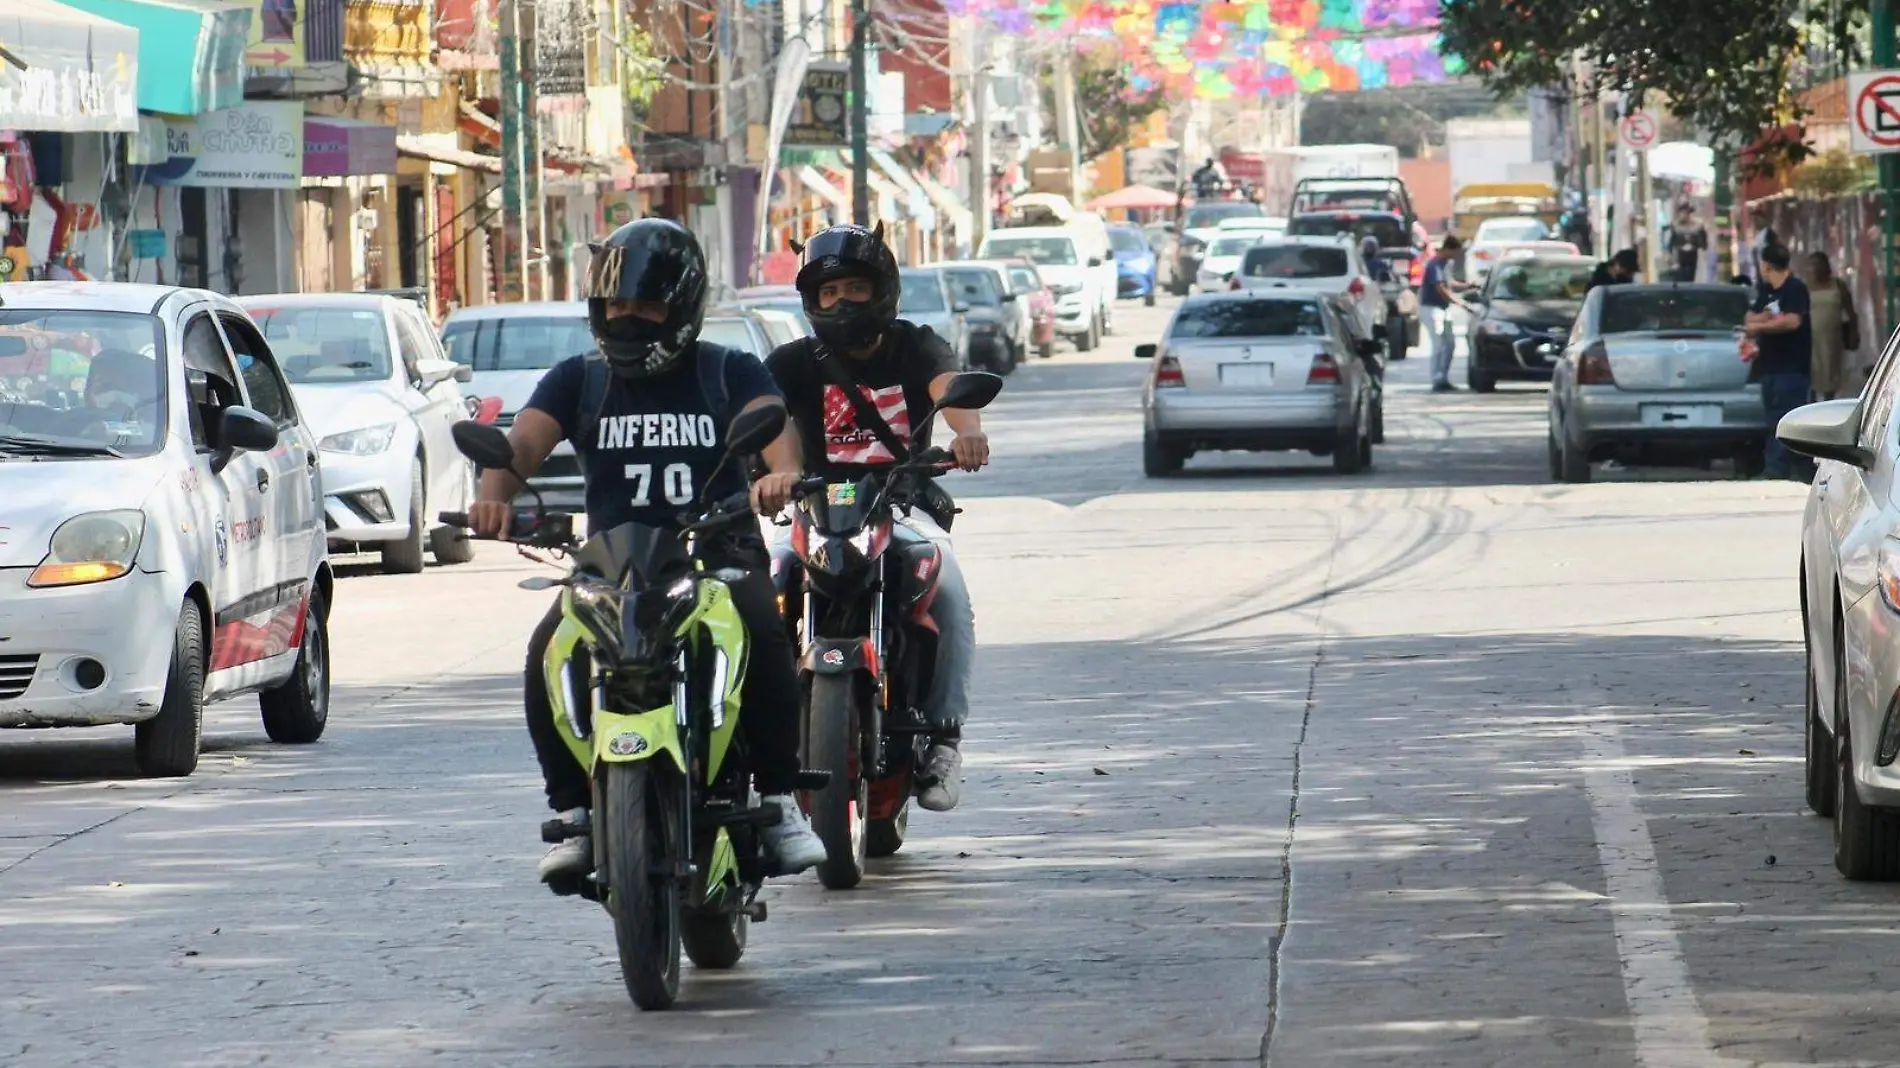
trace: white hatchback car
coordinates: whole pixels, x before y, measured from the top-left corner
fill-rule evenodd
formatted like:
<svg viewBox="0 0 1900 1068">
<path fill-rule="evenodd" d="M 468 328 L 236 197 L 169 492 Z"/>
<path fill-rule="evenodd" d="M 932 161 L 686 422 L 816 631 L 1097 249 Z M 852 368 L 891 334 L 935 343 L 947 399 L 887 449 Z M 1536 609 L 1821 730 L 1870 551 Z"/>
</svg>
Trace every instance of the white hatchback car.
<svg viewBox="0 0 1900 1068">
<path fill-rule="evenodd" d="M 470 381 L 470 371 L 447 358 L 431 324 L 414 301 L 378 294 L 317 293 L 242 297 L 238 302 L 249 311 L 272 346 L 318 441 L 325 463 L 324 520 L 327 540 L 335 551 L 362 545 L 379 549 L 385 573 L 416 574 L 424 569 L 426 548 L 444 565 L 472 560 L 472 545 L 459 529 L 440 525 L 435 518 L 443 511 L 465 511 L 475 498 L 475 467 L 455 448 L 450 429 L 470 414 L 459 383 Z"/>
<path fill-rule="evenodd" d="M 135 724 L 135 754 L 143 772 L 184 776 L 197 767 L 204 703 L 257 692 L 267 733 L 276 742 L 313 743 L 325 730 L 329 693 L 327 618 L 333 584 L 320 523 L 320 477 L 317 449 L 267 343 L 238 304 L 209 292 L 147 285 L 48 282 L 8 284 L 0 296 L 0 728 Z"/>
</svg>

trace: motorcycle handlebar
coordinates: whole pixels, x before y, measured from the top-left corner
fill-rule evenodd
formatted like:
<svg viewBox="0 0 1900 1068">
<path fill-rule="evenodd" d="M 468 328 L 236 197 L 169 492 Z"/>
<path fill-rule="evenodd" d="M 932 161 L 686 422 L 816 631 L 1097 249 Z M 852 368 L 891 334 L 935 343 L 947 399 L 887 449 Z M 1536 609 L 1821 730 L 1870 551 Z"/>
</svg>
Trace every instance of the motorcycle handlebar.
<svg viewBox="0 0 1900 1068">
<path fill-rule="evenodd" d="M 573 539 L 572 515 L 560 512 L 537 513 L 530 511 L 515 511 L 512 516 L 511 528 L 505 537 L 497 538 L 478 537 L 478 540 L 495 540 L 557 548 L 571 543 Z M 470 526 L 467 512 L 444 512 L 438 513 L 438 520 L 448 526 L 464 530 Z"/>
</svg>

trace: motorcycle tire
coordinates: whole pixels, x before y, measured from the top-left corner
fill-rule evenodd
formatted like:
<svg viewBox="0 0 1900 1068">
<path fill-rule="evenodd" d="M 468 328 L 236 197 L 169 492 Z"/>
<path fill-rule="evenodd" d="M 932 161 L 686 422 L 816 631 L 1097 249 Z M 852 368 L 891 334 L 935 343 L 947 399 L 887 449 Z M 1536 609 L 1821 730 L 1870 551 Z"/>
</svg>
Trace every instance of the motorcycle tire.
<svg viewBox="0 0 1900 1068">
<path fill-rule="evenodd" d="M 666 874 L 675 858 L 676 820 L 669 817 L 673 805 L 660 795 L 672 789 L 644 763 L 607 765 L 598 786 L 596 834 L 604 836 L 604 871 L 609 889 L 609 907 L 623 978 L 631 999 L 644 1011 L 670 1008 L 678 994 L 682 945 L 680 883 Z"/>
<path fill-rule="evenodd" d="M 736 911 L 727 913 L 692 913 L 682 917 L 682 943 L 686 956 L 699 968 L 721 970 L 735 967 L 743 956 L 748 941 L 749 921 L 746 913 Z"/>
<path fill-rule="evenodd" d="M 861 705 L 863 698 L 854 678 L 841 675 L 816 675 L 812 679 L 806 723 L 807 739 L 804 763 L 807 768 L 829 771 L 832 779 L 824 789 L 811 792 L 809 813 L 813 829 L 826 846 L 828 857 L 816 867 L 821 883 L 830 890 L 852 889 L 863 880 L 867 848 L 868 783 L 863 776 L 860 759 Z"/>
<path fill-rule="evenodd" d="M 876 858 L 894 855 L 902 848 L 906 839 L 910 802 L 908 798 L 891 818 L 868 821 L 866 855 Z"/>
</svg>

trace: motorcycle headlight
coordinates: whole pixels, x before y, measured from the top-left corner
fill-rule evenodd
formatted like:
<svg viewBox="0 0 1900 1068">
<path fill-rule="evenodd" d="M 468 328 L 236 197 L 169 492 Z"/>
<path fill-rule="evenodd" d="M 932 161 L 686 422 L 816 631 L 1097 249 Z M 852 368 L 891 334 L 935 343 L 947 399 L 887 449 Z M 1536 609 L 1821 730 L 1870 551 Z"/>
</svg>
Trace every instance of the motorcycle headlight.
<svg viewBox="0 0 1900 1068">
<path fill-rule="evenodd" d="M 87 584 L 115 579 L 130 571 L 142 543 L 146 515 L 140 510 L 114 510 L 82 514 L 63 522 L 53 535 L 48 554 L 27 579 L 28 586 L 39 588 Z"/>
<path fill-rule="evenodd" d="M 867 527 L 854 535 L 849 540 L 849 544 L 860 553 L 868 557 L 871 552 L 873 539 L 876 533 L 874 528 Z"/>
<path fill-rule="evenodd" d="M 361 456 L 380 454 L 388 449 L 398 425 L 393 422 L 327 436 L 319 441 L 319 450 L 326 452 Z"/>
</svg>

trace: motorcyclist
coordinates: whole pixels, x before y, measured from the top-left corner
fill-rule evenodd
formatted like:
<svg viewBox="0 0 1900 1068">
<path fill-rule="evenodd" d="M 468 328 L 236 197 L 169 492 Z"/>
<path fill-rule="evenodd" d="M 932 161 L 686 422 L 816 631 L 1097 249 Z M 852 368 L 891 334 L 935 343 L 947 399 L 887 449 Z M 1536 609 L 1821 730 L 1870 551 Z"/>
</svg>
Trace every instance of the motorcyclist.
<svg viewBox="0 0 1900 1068">
<path fill-rule="evenodd" d="M 864 425 L 838 378 L 852 382 L 893 439 L 910 452 L 930 446 L 930 429 L 921 423 L 957 373 L 957 360 L 949 345 L 929 328 L 897 318 L 902 278 L 879 225 L 874 231 L 851 225 L 833 226 L 814 235 L 802 250 L 804 262 L 795 280 L 815 336 L 781 345 L 765 361 L 780 387 L 798 431 L 804 468 L 835 482 L 850 479 L 898 459 L 871 428 Z M 919 807 L 937 812 L 952 810 L 960 799 L 961 729 L 968 715 L 968 685 L 975 653 L 974 621 L 969 595 L 944 526 L 920 509 L 911 509 L 899 522 L 895 537 L 928 538 L 942 550 L 940 583 L 929 613 L 939 632 L 937 671 L 923 712 L 932 729 L 932 743 L 915 781 Z M 955 435 L 949 447 L 960 469 L 973 472 L 988 463 L 989 449 L 978 412 L 949 409 L 938 416 Z M 759 483 L 766 508 L 789 499 L 794 474 L 766 475 Z"/>
<path fill-rule="evenodd" d="M 673 221 L 644 219 L 623 225 L 595 247 L 587 281 L 588 320 L 599 353 L 568 357 L 548 371 L 510 429 L 516 473 L 531 478 L 561 439 L 571 441 L 586 471 L 585 503 L 588 529 L 600 531 L 631 521 L 677 527 L 682 512 L 704 497 L 721 498 L 746 488 L 740 465 L 729 465 L 708 492 L 730 420 L 742 410 L 784 403 L 757 357 L 700 340 L 709 284 L 704 254 L 692 233 Z M 742 727 L 756 784 L 765 804 L 779 809 L 780 820 L 762 831 L 784 874 L 800 871 L 825 859 L 825 849 L 791 795 L 800 769 L 798 683 L 792 643 L 780 622 L 762 541 L 751 528 L 704 552 L 710 566 L 743 568 L 746 578 L 729 583 L 734 605 L 749 630 L 750 656 L 742 693 Z M 557 733 L 541 669 L 544 651 L 562 617 L 557 600 L 529 639 L 526 674 L 527 721 L 551 808 L 570 824 L 589 824 L 590 780 Z M 508 471 L 487 470 L 469 524 L 478 535 L 495 536 L 507 530 L 520 481 Z M 591 838 L 582 835 L 555 845 L 539 865 L 543 881 L 593 868 Z M 769 469 L 793 478 L 800 469 L 796 433 L 790 426 L 762 455 Z M 758 508 L 763 487 L 753 486 L 753 504 Z"/>
</svg>

